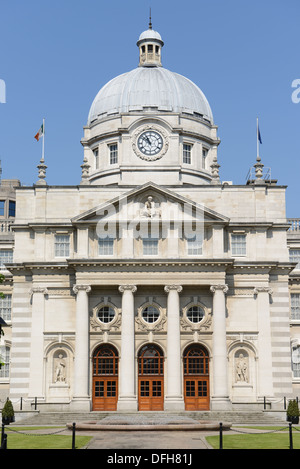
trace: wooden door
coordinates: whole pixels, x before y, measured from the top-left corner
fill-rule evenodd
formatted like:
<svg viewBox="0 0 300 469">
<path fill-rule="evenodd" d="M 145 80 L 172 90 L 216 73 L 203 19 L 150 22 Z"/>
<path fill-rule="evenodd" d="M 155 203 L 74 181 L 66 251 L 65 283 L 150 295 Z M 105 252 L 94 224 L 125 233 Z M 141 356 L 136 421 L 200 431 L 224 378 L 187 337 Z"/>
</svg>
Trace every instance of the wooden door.
<svg viewBox="0 0 300 469">
<path fill-rule="evenodd" d="M 113 411 L 117 410 L 118 392 L 118 354 L 116 349 L 112 345 L 106 344 L 98 348 L 94 354 L 93 361 L 93 411 Z"/>
<path fill-rule="evenodd" d="M 209 357 L 206 349 L 198 344 L 193 344 L 186 349 L 184 355 L 184 388 L 185 410 L 209 410 L 210 399 L 209 388 Z"/>
<path fill-rule="evenodd" d="M 157 346 L 152 344 L 148 344 L 141 349 L 138 358 L 138 368 L 139 372 L 138 383 L 138 407 L 140 411 L 160 411 L 164 410 L 164 380 L 163 369 L 164 371 L 163 363 L 164 359 L 162 350 Z"/>
</svg>

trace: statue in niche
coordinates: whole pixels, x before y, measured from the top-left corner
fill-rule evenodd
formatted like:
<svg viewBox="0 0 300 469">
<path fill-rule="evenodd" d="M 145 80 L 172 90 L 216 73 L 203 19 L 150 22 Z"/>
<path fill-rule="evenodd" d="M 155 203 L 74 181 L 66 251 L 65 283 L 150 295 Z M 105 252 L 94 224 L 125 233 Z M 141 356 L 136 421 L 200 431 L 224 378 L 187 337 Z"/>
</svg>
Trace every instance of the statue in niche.
<svg viewBox="0 0 300 469">
<path fill-rule="evenodd" d="M 144 217 L 153 218 L 156 216 L 157 212 L 155 208 L 155 203 L 153 200 L 152 196 L 148 196 L 146 203 L 145 201 L 144 209 L 142 213 L 142 214 Z"/>
<path fill-rule="evenodd" d="M 65 383 L 66 381 L 66 361 L 63 354 L 60 353 L 58 357 L 58 358 L 55 359 L 54 364 L 54 382 L 56 383 L 60 382 L 61 383 Z"/>
<path fill-rule="evenodd" d="M 236 376 L 236 382 L 241 382 L 248 383 L 249 379 L 248 374 L 248 360 L 247 356 L 244 356 L 243 353 L 240 353 L 238 358 L 236 360 L 235 372 Z"/>
</svg>

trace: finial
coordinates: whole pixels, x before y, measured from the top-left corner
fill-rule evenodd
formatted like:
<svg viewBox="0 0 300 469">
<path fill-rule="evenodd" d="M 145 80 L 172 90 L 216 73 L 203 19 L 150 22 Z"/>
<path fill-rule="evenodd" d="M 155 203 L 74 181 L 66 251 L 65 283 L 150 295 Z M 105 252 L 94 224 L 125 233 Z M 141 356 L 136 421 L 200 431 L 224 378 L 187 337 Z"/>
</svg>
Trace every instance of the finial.
<svg viewBox="0 0 300 469">
<path fill-rule="evenodd" d="M 39 185 L 45 185 L 47 184 L 45 180 L 46 176 L 46 171 L 47 167 L 45 164 L 44 157 L 42 156 L 40 163 L 37 167 L 38 169 L 38 173 L 39 179 L 36 184 Z"/>
<path fill-rule="evenodd" d="M 88 177 L 89 179 L 89 172 L 90 166 L 88 163 L 87 157 L 85 155 L 83 162 L 82 166 L 81 164 L 82 172 L 82 178 L 80 184 L 89 184 Z"/>
<path fill-rule="evenodd" d="M 151 13 L 151 7 L 150 9 L 149 24 L 149 30 L 152 30 Z"/>
</svg>

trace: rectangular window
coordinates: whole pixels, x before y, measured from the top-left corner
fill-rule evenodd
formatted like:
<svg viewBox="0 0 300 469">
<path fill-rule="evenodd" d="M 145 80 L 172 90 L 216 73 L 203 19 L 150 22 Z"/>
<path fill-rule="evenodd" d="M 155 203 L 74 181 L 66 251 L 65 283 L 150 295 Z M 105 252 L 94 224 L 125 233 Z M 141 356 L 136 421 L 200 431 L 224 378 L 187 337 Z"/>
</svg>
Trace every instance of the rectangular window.
<svg viewBox="0 0 300 469">
<path fill-rule="evenodd" d="M 208 154 L 208 150 L 205 148 L 203 148 L 202 151 L 202 168 L 205 169 L 206 169 L 206 159 Z"/>
<path fill-rule="evenodd" d="M 0 200 L 0 216 L 4 216 L 5 214 L 5 202 L 4 200 Z"/>
<path fill-rule="evenodd" d="M 183 163 L 190 164 L 191 164 L 191 155 L 192 145 L 188 144 L 183 144 Z"/>
<path fill-rule="evenodd" d="M 8 347 L 3 347 L 5 346 L 1 347 L 0 348 L 0 360 L 5 364 L 1 367 L 0 372 L 0 378 L 9 378 L 9 374 L 10 354 L 10 348 Z"/>
<path fill-rule="evenodd" d="M 289 254 L 289 258 L 290 262 L 297 262 L 295 269 L 299 269 L 300 267 L 300 249 L 290 249 Z"/>
<path fill-rule="evenodd" d="M 292 293 L 291 296 L 291 319 L 294 320 L 300 320 L 300 294 L 298 293 Z"/>
<path fill-rule="evenodd" d="M 5 268 L 5 264 L 8 264 L 13 262 L 13 251 L 11 250 L 1 250 L 0 253 L 0 268 Z"/>
<path fill-rule="evenodd" d="M 245 256 L 246 254 L 246 235 L 244 234 L 232 234 L 231 239 L 231 251 L 233 256 Z"/>
<path fill-rule="evenodd" d="M 144 238 L 143 241 L 143 255 L 157 255 L 158 253 L 158 239 L 156 238 Z"/>
<path fill-rule="evenodd" d="M 199 235 L 195 235 L 194 238 L 188 239 L 187 241 L 188 255 L 200 255 L 202 254 L 203 240 L 203 236 Z"/>
<path fill-rule="evenodd" d="M 110 146 L 109 144 L 110 158 L 110 164 L 114 164 L 118 163 L 118 145 L 116 144 L 111 144 Z"/>
<path fill-rule="evenodd" d="M 0 318 L 1 316 L 3 320 L 7 322 L 11 321 L 11 296 L 10 294 L 6 295 L 6 293 L 4 298 L 0 298 Z"/>
<path fill-rule="evenodd" d="M 55 235 L 55 257 L 68 257 L 70 254 L 70 236 L 68 235 Z"/>
<path fill-rule="evenodd" d="M 101 255 L 113 255 L 114 242 L 114 238 L 106 236 L 108 237 L 104 238 L 99 238 L 98 241 L 98 254 Z"/>
<path fill-rule="evenodd" d="M 99 167 L 99 152 L 98 148 L 96 149 L 94 149 L 93 152 L 95 160 L 95 168 L 98 169 Z"/>
<path fill-rule="evenodd" d="M 15 213 L 16 205 L 15 201 L 9 201 L 9 217 L 15 217 Z"/>
</svg>

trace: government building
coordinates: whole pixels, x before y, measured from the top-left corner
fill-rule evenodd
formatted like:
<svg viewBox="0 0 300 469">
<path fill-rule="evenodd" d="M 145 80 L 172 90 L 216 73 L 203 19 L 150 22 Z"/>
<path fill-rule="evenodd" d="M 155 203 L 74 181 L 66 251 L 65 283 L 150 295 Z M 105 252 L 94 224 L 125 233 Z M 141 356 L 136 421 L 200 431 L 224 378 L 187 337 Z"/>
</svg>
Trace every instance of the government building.
<svg viewBox="0 0 300 469">
<path fill-rule="evenodd" d="M 6 323 L 0 345 L 3 364 L 0 373 L 0 401 L 9 396 L 17 410 L 22 398 L 23 408 L 32 408 L 34 400 L 41 411 L 117 411 L 121 412 L 262 409 L 266 402 L 270 409 L 283 408 L 283 399 L 298 396 L 300 383 L 300 269 L 300 233 L 298 220 L 286 219 L 285 187 L 269 178 L 259 154 L 249 166 L 253 165 L 246 185 L 237 185 L 221 179 L 218 151 L 220 141 L 210 105 L 200 88 L 187 78 L 163 68 L 163 39 L 150 25 L 137 41 L 137 67 L 113 79 L 100 89 L 90 108 L 82 140 L 83 160 L 77 186 L 51 186 L 47 184 L 47 158 L 40 161 L 37 183 L 30 187 L 14 182 L 12 197 L 6 196 L 2 214 L 4 229 L 0 235 L 0 257 L 5 278 L 0 313 Z M 7 212 L 15 203 L 16 211 Z"/>
</svg>

